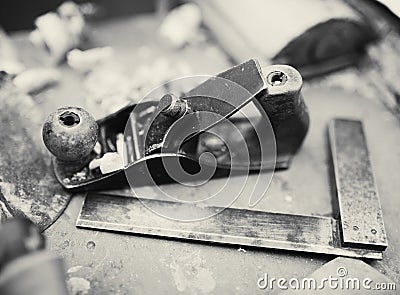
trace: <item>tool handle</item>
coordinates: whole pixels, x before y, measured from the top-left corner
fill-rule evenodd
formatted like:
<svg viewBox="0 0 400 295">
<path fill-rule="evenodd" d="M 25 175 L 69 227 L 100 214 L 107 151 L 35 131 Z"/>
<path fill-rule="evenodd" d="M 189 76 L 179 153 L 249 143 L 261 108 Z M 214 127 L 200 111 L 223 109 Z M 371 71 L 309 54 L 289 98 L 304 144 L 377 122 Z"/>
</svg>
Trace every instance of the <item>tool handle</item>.
<svg viewBox="0 0 400 295">
<path fill-rule="evenodd" d="M 284 65 L 274 65 L 268 67 L 262 68 L 263 75 L 266 82 L 266 88 L 256 96 L 257 103 L 256 104 L 261 111 L 265 111 L 270 121 L 274 131 L 277 149 L 277 168 L 288 168 L 293 155 L 298 151 L 307 133 L 309 126 L 309 113 L 304 100 L 301 94 L 302 82 L 302 78 L 299 72 L 290 66 Z"/>
</svg>

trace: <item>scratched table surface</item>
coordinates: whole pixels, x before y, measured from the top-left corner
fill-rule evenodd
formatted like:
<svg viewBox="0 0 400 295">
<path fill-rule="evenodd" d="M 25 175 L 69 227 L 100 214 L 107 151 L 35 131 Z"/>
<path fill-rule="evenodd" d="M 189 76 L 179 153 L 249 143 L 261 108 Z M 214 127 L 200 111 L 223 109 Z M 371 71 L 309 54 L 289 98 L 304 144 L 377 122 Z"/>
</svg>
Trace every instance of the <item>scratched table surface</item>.
<svg viewBox="0 0 400 295">
<path fill-rule="evenodd" d="M 335 257 L 327 255 L 321 255 L 233 246 L 225 246 L 203 243 L 196 243 L 142 236 L 79 229 L 74 226 L 85 195 L 76 194 L 72 199 L 65 211 L 56 222 L 45 231 L 50 249 L 65 257 L 68 284 L 72 294 L 176 294 L 181 292 L 185 294 L 265 294 L 267 290 L 260 290 L 257 286 L 257 280 L 266 273 L 273 277 L 302 278 Z M 335 117 L 346 117 L 359 118 L 363 120 L 380 197 L 389 245 L 381 261 L 368 261 L 372 266 L 395 281 L 399 282 L 400 248 L 400 233 L 398 211 L 400 207 L 398 170 L 400 166 L 400 121 L 377 100 L 359 96 L 356 83 L 349 87 L 332 87 L 332 83 L 322 81 L 304 85 L 303 93 L 311 115 L 311 126 L 303 146 L 295 158 L 289 170 L 276 172 L 269 189 L 256 209 L 280 212 L 326 216 L 332 216 L 332 199 L 326 129 L 329 120 Z M 135 55 L 136 50 L 144 45 L 152 49 L 155 56 L 162 56 L 172 60 L 183 60 L 190 64 L 197 74 L 214 74 L 231 66 L 222 52 L 218 51 L 214 45 L 189 46 L 179 51 L 160 48 L 155 41 L 156 20 L 148 15 L 134 18 L 115 20 L 95 25 L 91 38 L 91 46 L 111 45 L 115 48 L 117 59 L 129 67 L 134 67 L 140 62 Z M 41 111 L 47 114 L 63 105 L 75 105 L 85 107 L 91 112 L 97 113 L 85 104 L 82 76 L 65 65 L 60 65 L 63 77 L 60 84 L 33 97 Z M 21 59 L 29 66 L 37 66 L 41 64 L 28 40 L 26 32 L 19 32 L 11 36 L 18 47 Z M 244 207 L 247 200 L 240 198 L 233 206 Z"/>
</svg>

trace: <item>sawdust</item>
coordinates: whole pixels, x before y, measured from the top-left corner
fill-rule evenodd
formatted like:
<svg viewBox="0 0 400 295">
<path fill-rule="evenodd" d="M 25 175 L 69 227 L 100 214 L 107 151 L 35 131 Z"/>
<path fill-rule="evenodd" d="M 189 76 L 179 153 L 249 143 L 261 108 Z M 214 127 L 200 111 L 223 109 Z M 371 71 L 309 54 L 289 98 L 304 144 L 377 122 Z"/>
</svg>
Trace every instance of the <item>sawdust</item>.
<svg viewBox="0 0 400 295">
<path fill-rule="evenodd" d="M 68 269 L 67 272 L 69 274 L 77 272 L 83 268 L 83 266 L 77 265 L 79 266 L 75 266 Z"/>
<path fill-rule="evenodd" d="M 87 280 L 83 278 L 76 277 L 72 277 L 68 279 L 67 284 L 69 291 L 71 295 L 83 295 L 87 294 L 90 289 L 90 282 Z"/>
</svg>

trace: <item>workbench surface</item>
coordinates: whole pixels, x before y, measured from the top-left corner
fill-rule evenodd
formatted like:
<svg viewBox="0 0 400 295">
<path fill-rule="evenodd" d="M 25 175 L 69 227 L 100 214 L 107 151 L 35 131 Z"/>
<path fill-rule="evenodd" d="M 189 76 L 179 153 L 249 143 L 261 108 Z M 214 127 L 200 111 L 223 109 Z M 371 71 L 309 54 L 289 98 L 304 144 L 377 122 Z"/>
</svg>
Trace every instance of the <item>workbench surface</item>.
<svg viewBox="0 0 400 295">
<path fill-rule="evenodd" d="M 50 249 L 62 255 L 65 259 L 69 286 L 73 294 L 175 294 L 180 292 L 192 294 L 259 294 L 267 292 L 258 288 L 256 281 L 266 273 L 274 277 L 301 278 L 312 272 L 335 257 L 327 255 L 308 254 L 234 246 L 223 246 L 214 244 L 196 243 L 158 238 L 79 229 L 74 226 L 85 195 L 77 194 L 72 199 L 65 211 L 57 221 L 45 231 Z M 310 111 L 311 119 L 310 129 L 303 146 L 295 158 L 289 170 L 276 172 L 270 188 L 256 209 L 281 212 L 325 216 L 332 216 L 332 196 L 329 169 L 326 129 L 329 120 L 337 116 L 359 118 L 363 120 L 381 201 L 389 246 L 384 253 L 382 261 L 369 261 L 371 265 L 398 283 L 400 276 L 400 233 L 398 211 L 400 200 L 397 195 L 400 190 L 398 171 L 400 164 L 400 121 L 378 101 L 358 95 L 356 80 L 353 85 L 341 88 L 325 80 L 304 85 L 303 95 Z M 147 46 L 154 55 L 188 62 L 196 74 L 215 74 L 231 66 L 227 57 L 210 41 L 206 44 L 189 46 L 179 51 L 168 50 L 157 45 L 155 33 L 158 21 L 149 15 L 129 19 L 114 20 L 96 25 L 91 37 L 91 46 L 112 45 L 116 52 L 116 58 L 128 67 L 135 67 L 140 61 L 135 54 L 140 47 Z M 49 113 L 61 106 L 70 105 L 80 106 L 95 114 L 99 110 L 91 109 L 85 103 L 81 74 L 74 71 L 64 64 L 60 66 L 63 76 L 61 84 L 33 97 L 42 112 Z M 12 36 L 19 49 L 21 58 L 28 66 L 41 65 L 27 39 L 27 33 L 17 33 Z M 245 196 L 237 201 L 233 206 L 244 207 L 246 202 Z"/>
</svg>

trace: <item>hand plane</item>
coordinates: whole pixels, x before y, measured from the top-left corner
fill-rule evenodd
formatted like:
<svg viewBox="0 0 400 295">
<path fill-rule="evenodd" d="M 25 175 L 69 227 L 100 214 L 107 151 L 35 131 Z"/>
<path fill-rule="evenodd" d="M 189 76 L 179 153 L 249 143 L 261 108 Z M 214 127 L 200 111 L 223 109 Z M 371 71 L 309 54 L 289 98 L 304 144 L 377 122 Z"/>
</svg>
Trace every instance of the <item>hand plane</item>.
<svg viewBox="0 0 400 295">
<path fill-rule="evenodd" d="M 188 175 L 200 175 L 199 171 L 210 163 L 200 155 L 207 153 L 215 156 L 216 161 L 209 161 L 216 167 L 212 172 L 212 177 L 223 177 L 232 172 L 270 170 L 288 168 L 293 156 L 301 146 L 309 126 L 309 118 L 308 111 L 301 94 L 302 80 L 301 76 L 294 68 L 284 65 L 275 65 L 261 68 L 257 60 L 252 59 L 207 79 L 192 89 L 184 93 L 168 93 L 130 105 L 96 122 L 86 111 L 78 108 L 62 108 L 49 116 L 43 126 L 43 137 L 45 144 L 53 155 L 53 166 L 57 178 L 64 188 L 77 191 L 121 188 L 128 184 L 127 177 L 134 179 L 134 186 L 148 185 L 153 181 L 158 184 L 175 182 L 173 178 L 164 163 L 177 161 Z M 116 152 L 121 143 L 123 147 L 123 166 L 114 171 L 103 173 L 97 169 L 89 169 L 89 162 L 111 152 Z M 259 114 L 253 120 L 246 115 L 247 107 L 251 102 Z M 101 147 L 95 153 L 97 141 Z M 229 155 L 225 156 L 227 146 L 229 146 Z M 248 151 L 243 152 L 242 143 Z M 248 158 L 243 158 L 243 154 L 247 154 Z"/>
</svg>

